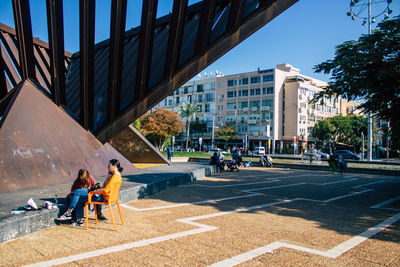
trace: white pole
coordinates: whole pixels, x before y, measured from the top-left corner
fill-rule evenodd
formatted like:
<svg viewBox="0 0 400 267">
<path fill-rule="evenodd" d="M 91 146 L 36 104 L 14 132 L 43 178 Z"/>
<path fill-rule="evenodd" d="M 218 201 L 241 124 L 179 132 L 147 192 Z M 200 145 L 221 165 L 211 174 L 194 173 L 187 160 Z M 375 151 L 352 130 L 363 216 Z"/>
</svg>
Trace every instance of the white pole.
<svg viewBox="0 0 400 267">
<path fill-rule="evenodd" d="M 212 126 L 212 144 L 211 145 L 213 150 L 214 148 L 214 121 L 215 115 L 213 115 Z"/>
</svg>

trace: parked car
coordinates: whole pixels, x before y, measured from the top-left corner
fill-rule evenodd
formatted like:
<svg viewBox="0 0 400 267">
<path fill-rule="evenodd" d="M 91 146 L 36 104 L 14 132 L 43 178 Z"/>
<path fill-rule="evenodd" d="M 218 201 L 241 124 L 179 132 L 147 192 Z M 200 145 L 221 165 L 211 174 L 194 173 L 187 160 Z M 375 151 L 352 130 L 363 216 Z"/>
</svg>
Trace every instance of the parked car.
<svg viewBox="0 0 400 267">
<path fill-rule="evenodd" d="M 211 149 L 207 151 L 210 153 L 212 153 L 217 152 L 215 153 L 221 152 L 222 154 L 226 154 L 227 152 L 226 151 L 219 148 L 215 149 Z"/>
<path fill-rule="evenodd" d="M 252 150 L 252 154 L 261 155 L 265 155 L 265 147 L 256 147 Z"/>
<path fill-rule="evenodd" d="M 319 160 L 321 159 L 321 155 L 316 152 L 317 151 L 310 153 L 310 151 L 307 151 L 303 153 L 302 156 L 302 160 L 310 160 L 310 156 L 312 156 L 312 159 L 315 160 Z"/>
<path fill-rule="evenodd" d="M 347 159 L 360 160 L 360 156 L 348 150 L 336 150 L 332 155 L 334 159 L 336 159 L 340 156 L 342 156 L 343 159 Z"/>
<path fill-rule="evenodd" d="M 329 159 L 329 154 L 319 151 L 315 152 L 321 156 L 321 158 L 325 159 Z"/>
</svg>

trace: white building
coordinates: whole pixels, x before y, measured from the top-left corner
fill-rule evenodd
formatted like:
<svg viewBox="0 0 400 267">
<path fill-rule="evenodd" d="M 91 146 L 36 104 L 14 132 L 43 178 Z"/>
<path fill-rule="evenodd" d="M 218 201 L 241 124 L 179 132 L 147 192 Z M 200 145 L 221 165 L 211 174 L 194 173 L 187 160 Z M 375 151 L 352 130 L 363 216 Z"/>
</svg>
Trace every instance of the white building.
<svg viewBox="0 0 400 267">
<path fill-rule="evenodd" d="M 315 93 L 320 92 L 327 83 L 301 74 L 299 69 L 295 68 L 288 64 L 279 64 L 275 68 L 225 76 L 221 75 L 203 77 L 187 83 L 158 104 L 155 108 L 165 108 L 177 111 L 179 105 L 185 102 L 197 103 L 205 117 L 199 119 L 207 122 L 207 132 L 192 134 L 192 145 L 196 147 L 198 138 L 202 137 L 204 145 L 211 144 L 214 129 L 227 124 L 237 130 L 239 139 L 228 146 L 243 146 L 246 139 L 249 148 L 256 146 L 266 146 L 273 153 L 287 153 L 293 150 L 293 141 L 295 140 L 300 149 L 305 147 L 306 143 L 313 140 L 311 133 L 313 127 L 317 121 L 332 116 L 338 115 L 342 109 L 341 105 L 348 105 L 348 102 L 338 98 L 324 98 L 316 103 L 309 103 Z"/>
</svg>

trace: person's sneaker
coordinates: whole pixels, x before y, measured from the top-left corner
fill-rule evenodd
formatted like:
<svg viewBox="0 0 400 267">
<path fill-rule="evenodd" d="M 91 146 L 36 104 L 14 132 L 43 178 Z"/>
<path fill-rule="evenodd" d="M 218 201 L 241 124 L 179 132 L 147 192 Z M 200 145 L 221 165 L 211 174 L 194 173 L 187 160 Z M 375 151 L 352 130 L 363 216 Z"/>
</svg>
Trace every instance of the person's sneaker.
<svg viewBox="0 0 400 267">
<path fill-rule="evenodd" d="M 65 213 L 55 220 L 71 220 L 72 218 L 71 213 L 69 213 L 65 212 Z"/>
<path fill-rule="evenodd" d="M 104 216 L 104 215 L 100 213 L 100 214 L 97 215 L 98 220 L 103 221 L 108 219 Z"/>
<path fill-rule="evenodd" d="M 84 219 L 78 219 L 72 222 L 73 227 L 74 226 L 83 226 L 84 221 L 82 220 Z"/>
</svg>

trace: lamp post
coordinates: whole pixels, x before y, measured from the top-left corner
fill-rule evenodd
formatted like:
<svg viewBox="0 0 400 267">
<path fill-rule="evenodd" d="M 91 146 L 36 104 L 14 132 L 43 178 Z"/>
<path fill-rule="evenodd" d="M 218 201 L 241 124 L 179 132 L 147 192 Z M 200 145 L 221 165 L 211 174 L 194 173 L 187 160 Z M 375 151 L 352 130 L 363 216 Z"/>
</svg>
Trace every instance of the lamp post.
<svg viewBox="0 0 400 267">
<path fill-rule="evenodd" d="M 382 8 L 382 3 L 385 1 L 381 0 L 350 0 L 350 11 L 346 13 L 353 21 L 357 18 L 364 19 L 362 24 L 364 27 L 367 22 L 368 26 L 368 34 L 371 34 L 371 24 L 376 22 L 376 18 L 384 14 L 384 19 L 388 19 L 390 14 L 392 13 L 392 9 L 390 9 L 390 5 L 392 2 L 392 0 L 386 0 L 386 4 L 387 3 L 385 8 Z M 372 115 L 370 111 L 368 113 L 368 125 L 367 148 L 367 160 L 370 161 L 372 160 Z M 376 5 L 378 11 L 372 16 L 372 5 Z M 367 17 L 361 15 L 367 6 L 368 13 Z"/>
</svg>

